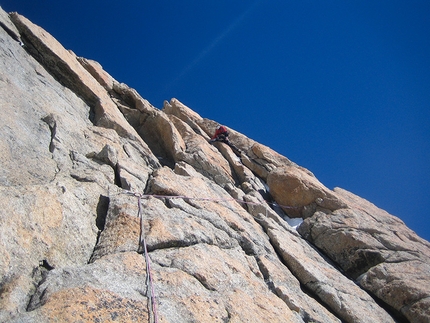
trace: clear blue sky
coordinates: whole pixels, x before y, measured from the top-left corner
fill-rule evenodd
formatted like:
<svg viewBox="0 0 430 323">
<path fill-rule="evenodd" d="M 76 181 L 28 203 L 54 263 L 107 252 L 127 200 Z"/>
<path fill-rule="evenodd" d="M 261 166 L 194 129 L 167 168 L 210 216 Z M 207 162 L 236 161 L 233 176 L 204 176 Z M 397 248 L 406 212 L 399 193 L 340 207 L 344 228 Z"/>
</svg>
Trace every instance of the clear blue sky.
<svg viewBox="0 0 430 323">
<path fill-rule="evenodd" d="M 218 121 L 272 148 L 313 172 L 319 180 L 329 188 L 341 187 L 363 197 L 401 219 L 422 237 L 430 241 L 430 225 L 428 219 L 430 204 L 430 1 L 365 0 L 357 1 L 218 0 L 214 1 L 198 0 L 190 1 L 142 0 L 102 1 L 0 0 L 0 4 L 5 11 L 17 11 L 45 29 L 76 54 L 97 61 L 116 79 L 134 88 L 154 105 L 161 108 L 164 100 L 175 97 L 204 117 Z"/>
</svg>

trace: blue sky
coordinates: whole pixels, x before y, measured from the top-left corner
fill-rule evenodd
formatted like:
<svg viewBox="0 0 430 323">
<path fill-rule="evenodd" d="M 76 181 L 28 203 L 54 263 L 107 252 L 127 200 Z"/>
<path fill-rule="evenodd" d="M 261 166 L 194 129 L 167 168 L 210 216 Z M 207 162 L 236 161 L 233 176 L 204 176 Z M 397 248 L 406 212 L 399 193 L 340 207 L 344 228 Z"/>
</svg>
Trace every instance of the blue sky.
<svg viewBox="0 0 430 323">
<path fill-rule="evenodd" d="M 77 55 L 98 61 L 114 78 L 134 88 L 154 105 L 161 108 L 164 101 L 175 97 L 204 117 L 218 121 L 270 147 L 313 172 L 319 180 L 329 188 L 342 187 L 364 198 L 402 219 L 411 229 L 430 241 L 430 225 L 428 219 L 430 200 L 430 2 L 411 0 L 350 1 L 224 0 L 184 0 L 180 1 L 148 0 L 98 1 L 0 0 L 0 4 L 5 11 L 17 11 L 45 29 Z"/>
</svg>

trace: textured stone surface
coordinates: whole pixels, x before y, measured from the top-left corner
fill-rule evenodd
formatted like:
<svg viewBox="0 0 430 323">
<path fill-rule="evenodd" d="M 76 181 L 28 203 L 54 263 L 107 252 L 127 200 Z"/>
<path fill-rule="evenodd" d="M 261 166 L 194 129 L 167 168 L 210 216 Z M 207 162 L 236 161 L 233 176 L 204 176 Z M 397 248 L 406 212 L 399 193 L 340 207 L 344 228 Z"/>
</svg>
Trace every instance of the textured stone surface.
<svg viewBox="0 0 430 323">
<path fill-rule="evenodd" d="M 165 102 L 162 110 L 155 108 L 135 90 L 115 80 L 96 62 L 77 57 L 65 49 L 48 33 L 18 14 L 8 15 L 0 9 L 0 105 L 2 113 L 0 120 L 0 213 L 0 321 L 5 322 L 147 322 L 157 313 L 159 322 L 367 322 L 429 322 L 429 243 L 415 235 L 403 222 L 362 199 L 341 189 L 329 190 L 308 171 L 272 150 L 231 129 L 230 139 L 242 152 L 240 158 L 225 144 L 207 142 L 218 123 L 204 118 L 175 99 Z M 150 310 L 147 275 L 151 274 L 155 295 L 156 313 Z M 306 218 L 297 230 L 289 225 L 287 215 Z"/>
<path fill-rule="evenodd" d="M 423 282 L 428 279 L 430 271 L 430 243 L 420 238 L 412 231 L 406 227 L 402 221 L 361 198 L 351 193 L 341 189 L 335 189 L 336 193 L 347 203 L 349 208 L 345 209 L 340 209 L 330 213 L 317 212 L 311 217 L 305 220 L 299 229 L 300 233 L 338 264 L 344 272 L 366 290 L 394 308 L 412 322 L 424 322 L 429 320 L 430 314 L 427 305 L 430 294 L 430 286 Z"/>
<path fill-rule="evenodd" d="M 75 322 L 79 321 L 86 322 L 109 321 L 132 322 L 148 322 L 148 314 L 145 293 L 145 270 L 146 266 L 144 258 L 136 253 L 123 252 L 104 257 L 89 265 L 66 267 L 49 271 L 30 300 L 27 310 L 17 321 L 47 322 L 53 321 L 68 322 Z"/>
<path fill-rule="evenodd" d="M 335 210 L 346 206 L 334 193 L 328 189 L 311 174 L 307 171 L 295 166 L 286 166 L 282 167 L 278 167 L 269 173 L 267 180 L 267 184 L 273 197 L 285 210 L 289 215 L 293 216 L 306 217 L 312 215 L 318 207 L 330 210 Z"/>
<path fill-rule="evenodd" d="M 346 322 L 394 322 L 394 320 L 382 309 L 375 303 L 373 299 L 353 282 L 342 275 L 334 266 L 329 263 L 310 246 L 304 243 L 299 237 L 289 236 L 285 235 L 282 230 L 278 230 L 276 226 L 272 223 L 268 229 L 268 234 L 273 243 L 284 261 L 293 274 L 296 276 L 305 288 L 311 291 L 320 297 L 326 305 L 334 311 L 340 318 Z M 367 312 L 366 316 L 362 315 Z"/>
<path fill-rule="evenodd" d="M 21 39 L 20 38 L 20 34 L 17 28 L 16 27 L 10 20 L 9 14 L 4 11 L 0 5 L 0 28 L 1 28 L 13 39 L 18 42 L 22 45 Z"/>
</svg>

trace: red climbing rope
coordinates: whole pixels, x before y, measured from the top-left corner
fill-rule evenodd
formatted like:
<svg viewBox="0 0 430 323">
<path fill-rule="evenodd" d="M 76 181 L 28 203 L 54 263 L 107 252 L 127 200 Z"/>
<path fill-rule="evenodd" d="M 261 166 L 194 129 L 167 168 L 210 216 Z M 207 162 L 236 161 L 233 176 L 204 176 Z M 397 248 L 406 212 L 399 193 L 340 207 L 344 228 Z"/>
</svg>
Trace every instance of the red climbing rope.
<svg viewBox="0 0 430 323">
<path fill-rule="evenodd" d="M 148 300 L 149 322 L 152 323 L 158 323 L 158 318 L 154 287 L 154 283 L 153 282 L 151 269 L 150 260 L 148 253 L 146 241 L 144 234 L 144 229 L 142 208 L 141 199 L 142 199 L 142 195 L 135 193 L 131 193 L 138 198 L 138 214 L 140 221 L 140 229 L 139 244 L 139 248 L 143 245 L 143 252 L 145 257 L 147 278 L 146 277 L 147 294 Z"/>
<path fill-rule="evenodd" d="M 154 198 L 175 199 L 194 200 L 216 202 L 220 202 L 235 201 L 242 204 L 253 205 L 264 205 L 264 203 L 250 202 L 232 198 L 225 199 L 203 198 L 189 197 L 185 196 L 171 195 L 160 195 L 142 194 L 136 193 L 129 191 L 125 192 L 138 198 L 138 214 L 140 221 L 140 225 L 139 248 L 143 247 L 143 253 L 145 257 L 147 278 L 146 277 L 147 294 L 148 300 L 149 322 L 152 323 L 158 323 L 158 319 L 156 299 L 155 294 L 150 262 L 150 258 L 148 253 L 146 241 L 144 234 L 144 226 L 142 208 L 142 198 Z M 276 203 L 267 202 L 267 201 L 265 203 L 289 209 L 298 208 L 296 207 L 280 205 Z M 267 208 L 266 210 L 266 217 L 267 215 Z"/>
</svg>

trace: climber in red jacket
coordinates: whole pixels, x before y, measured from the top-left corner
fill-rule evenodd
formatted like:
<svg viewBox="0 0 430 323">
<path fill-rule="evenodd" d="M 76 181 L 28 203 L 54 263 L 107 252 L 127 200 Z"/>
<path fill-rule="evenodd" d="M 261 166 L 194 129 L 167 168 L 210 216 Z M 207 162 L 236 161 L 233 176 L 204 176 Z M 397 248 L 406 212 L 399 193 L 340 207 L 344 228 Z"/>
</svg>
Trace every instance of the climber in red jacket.
<svg viewBox="0 0 430 323">
<path fill-rule="evenodd" d="M 241 150 L 231 143 L 228 137 L 229 136 L 229 132 L 226 127 L 221 125 L 222 126 L 217 126 L 215 133 L 212 137 L 210 141 L 212 143 L 216 141 L 220 141 L 226 144 L 232 148 L 236 155 L 240 156 L 241 154 Z"/>
<path fill-rule="evenodd" d="M 224 126 L 217 126 L 215 134 L 212 137 L 210 141 L 212 142 L 219 141 L 224 142 L 228 144 L 230 143 L 228 137 L 229 133 L 226 127 Z"/>
</svg>

